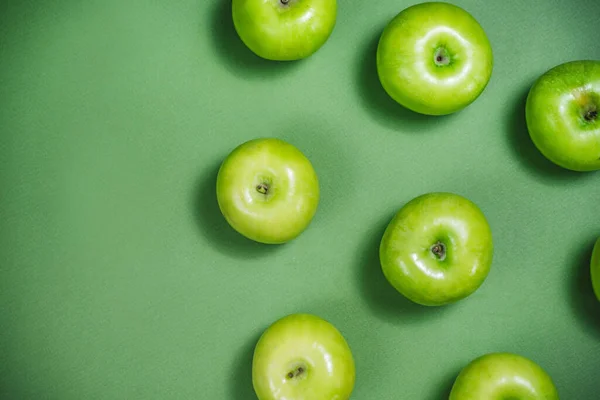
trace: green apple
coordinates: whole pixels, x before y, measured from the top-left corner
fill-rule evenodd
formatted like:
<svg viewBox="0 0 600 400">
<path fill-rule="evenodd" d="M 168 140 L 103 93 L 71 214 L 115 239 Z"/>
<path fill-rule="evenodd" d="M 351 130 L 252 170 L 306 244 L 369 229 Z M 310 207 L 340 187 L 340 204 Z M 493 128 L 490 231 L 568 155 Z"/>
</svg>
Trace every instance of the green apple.
<svg viewBox="0 0 600 400">
<path fill-rule="evenodd" d="M 355 384 L 355 364 L 350 347 L 338 329 L 329 322 L 317 316 L 308 314 L 292 314 L 278 320 L 266 329 L 259 339 L 253 355 L 252 374 L 253 387 L 259 400 L 349 400 Z"/>
<path fill-rule="evenodd" d="M 377 52 L 377 68 L 380 81 L 386 92 L 396 101 L 403 106 L 418 113 L 430 115 L 441 115 L 454 113 L 466 107 L 479 97 L 489 82 L 492 73 L 494 60 L 491 45 L 485 32 L 473 16 L 460 7 L 445 2 L 426 2 L 411 6 L 403 10 L 392 19 L 385 28 L 379 40 Z"/>
<path fill-rule="evenodd" d="M 593 287 L 595 294 L 600 302 L 600 237 L 595 244 L 592 254 L 591 263 L 591 278 Z"/>
<path fill-rule="evenodd" d="M 309 57 L 322 47 L 328 39 L 333 31 L 336 22 L 337 12 L 337 5 L 336 0 L 232 0 L 232 15 L 235 28 L 241 39 L 249 49 L 257 55 L 268 60 L 283 61 L 292 61 Z"/>
<path fill-rule="evenodd" d="M 489 353 L 475 359 L 462 369 L 453 385 L 449 399 L 450 400 L 558 400 L 559 396 L 553 380 L 539 365 L 521 355 L 508 353 Z"/>
<path fill-rule="evenodd" d="M 435 192 L 421 195 L 411 200 L 396 213 L 386 228 L 380 244 L 380 262 L 385 277 L 396 290 L 413 302 L 427 306 L 436 306 L 448 304 L 465 298 L 474 292 L 482 285 L 490 270 L 493 256 L 493 243 L 491 229 L 482 211 L 472 202 L 464 197 L 451 193 Z"/>
<path fill-rule="evenodd" d="M 600 170 L 600 61 L 579 60 L 564 63 L 551 68 L 539 77 L 529 91 L 526 103 L 526 122 L 530 137 L 537 148 L 545 157 L 560 167 L 579 172 Z"/>
<path fill-rule="evenodd" d="M 291 144 L 277 138 L 258 138 L 246 142 L 238 146 L 225 158 L 218 172 L 216 190 L 219 207 L 227 222 L 238 232 L 249 239 L 266 244 L 279 244 L 287 242 L 299 236 L 308 226 L 316 213 L 320 194 L 318 178 L 312 164 L 300 150 Z"/>
</svg>

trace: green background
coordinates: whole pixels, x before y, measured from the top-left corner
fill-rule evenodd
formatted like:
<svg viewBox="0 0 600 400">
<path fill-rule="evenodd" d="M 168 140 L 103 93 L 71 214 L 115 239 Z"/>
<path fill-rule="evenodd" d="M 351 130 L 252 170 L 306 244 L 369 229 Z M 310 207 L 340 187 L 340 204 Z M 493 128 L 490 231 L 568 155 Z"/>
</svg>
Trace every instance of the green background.
<svg viewBox="0 0 600 400">
<path fill-rule="evenodd" d="M 555 64 L 576 59 L 599 59 L 600 7 L 596 0 L 487 2 L 471 0 L 457 1 L 480 21 L 494 46 L 495 70 L 485 93 L 467 110 L 445 118 L 424 117 L 406 111 L 389 100 L 379 84 L 375 66 L 376 42 L 385 24 L 411 1 L 340 0 L 336 30 L 323 48 L 306 61 L 284 64 L 261 61 L 246 49 L 233 31 L 229 1 L 5 0 L 0 3 L 0 399 L 253 399 L 250 358 L 258 336 L 273 321 L 292 312 L 311 312 L 329 320 L 341 330 L 352 347 L 358 368 L 354 399 L 445 399 L 458 370 L 475 357 L 490 351 L 515 351 L 540 363 L 554 378 L 563 399 L 598 399 L 600 362 L 600 303 L 594 301 L 588 276 L 592 244 L 600 234 L 600 174 L 574 174 L 551 165 L 533 148 L 524 123 L 524 98 L 535 78 Z M 462 194 L 478 204 L 491 222 L 496 248 L 492 270 L 485 284 L 470 298 L 453 306 L 431 309 L 409 304 L 386 283 L 378 266 L 378 245 L 385 227 L 396 210 L 419 193 L 444 190 Z M 229 228 L 218 211 L 214 191 L 217 168 L 227 153 L 241 142 L 260 136 L 275 136 L 291 141 L 311 159 L 321 179 L 322 201 L 311 227 L 287 246 L 267 247 L 246 241 Z"/>
</svg>

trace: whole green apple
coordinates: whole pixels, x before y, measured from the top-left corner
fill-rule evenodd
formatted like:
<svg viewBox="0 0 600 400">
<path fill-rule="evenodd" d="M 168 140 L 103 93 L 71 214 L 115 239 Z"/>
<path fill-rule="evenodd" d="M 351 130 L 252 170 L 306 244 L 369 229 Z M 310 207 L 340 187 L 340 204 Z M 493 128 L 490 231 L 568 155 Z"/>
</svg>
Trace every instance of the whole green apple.
<svg viewBox="0 0 600 400">
<path fill-rule="evenodd" d="M 559 400 L 558 392 L 552 379 L 538 364 L 520 355 L 508 353 L 490 353 L 477 358 L 461 370 L 452 388 L 449 400 Z"/>
<path fill-rule="evenodd" d="M 351 350 L 345 339 L 335 326 L 318 316 L 307 314 L 292 314 L 280 319 L 267 328 L 258 341 L 253 355 L 252 374 L 253 387 L 259 400 L 348 400 L 354 388 L 355 378 L 355 364 Z"/>
<path fill-rule="evenodd" d="M 600 302 L 600 237 L 595 244 L 592 254 L 591 263 L 591 278 L 593 287 L 595 294 Z"/>
<path fill-rule="evenodd" d="M 564 63 L 554 67 L 547 71 L 538 78 L 529 91 L 526 103 L 526 122 L 531 139 L 540 152 L 548 159 L 557 165 L 570 170 L 581 172 L 600 170 L 600 61 L 579 60 Z"/>
<path fill-rule="evenodd" d="M 403 106 L 418 113 L 432 115 L 441 115 L 454 113 L 466 107 L 479 97 L 489 82 L 493 68 L 493 52 L 487 36 L 483 29 L 473 16 L 460 7 L 445 2 L 426 2 L 411 6 L 403 10 L 392 19 L 385 28 L 380 38 L 377 51 L 377 67 L 379 78 L 384 89 L 393 99 Z"/>
<path fill-rule="evenodd" d="M 247 47 L 257 55 L 268 60 L 283 61 L 297 60 L 309 57 L 322 47 L 328 39 L 333 31 L 336 22 L 337 12 L 337 5 L 336 0 L 232 0 L 232 13 L 234 25 L 238 34 Z"/>
<path fill-rule="evenodd" d="M 448 304 L 463 299 L 477 290 L 482 284 L 490 271 L 493 255 L 493 245 L 491 229 L 482 211 L 471 201 L 459 195 L 451 193 L 427 193 L 411 200 L 397 212 L 385 230 L 380 246 L 380 262 L 385 277 L 396 290 L 413 302 L 427 306 L 436 306 Z"/>
<path fill-rule="evenodd" d="M 260 138 L 248 141 L 238 146 L 225 158 L 218 172 L 216 188 L 218 204 L 224 217 L 235 230 L 249 239 L 266 244 L 279 244 L 287 242 L 297 237 L 308 227 L 317 210 L 320 193 L 317 175 L 311 163 L 301 151 L 291 144 L 277 138 Z"/>
</svg>

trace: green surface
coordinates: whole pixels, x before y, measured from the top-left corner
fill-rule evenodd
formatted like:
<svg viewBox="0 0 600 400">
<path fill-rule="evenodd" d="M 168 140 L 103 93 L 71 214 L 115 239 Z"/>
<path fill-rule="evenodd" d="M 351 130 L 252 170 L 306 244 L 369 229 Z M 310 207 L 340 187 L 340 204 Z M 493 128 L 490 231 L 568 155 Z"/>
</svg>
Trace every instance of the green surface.
<svg viewBox="0 0 600 400">
<path fill-rule="evenodd" d="M 525 130 L 524 103 L 528 87 L 545 70 L 566 60 L 600 57 L 598 42 L 600 9 L 596 0 L 504 2 L 458 1 L 480 21 L 494 47 L 496 69 L 484 94 L 464 112 L 445 118 L 422 117 L 395 106 L 378 83 L 375 64 L 376 41 L 386 23 L 411 1 L 341 1 L 335 31 L 324 47 L 311 59 L 291 64 L 264 62 L 251 55 L 234 33 L 227 1 L 3 1 L 0 5 L 0 399 L 251 399 L 251 353 L 260 333 L 274 320 L 292 312 L 310 312 L 327 319 L 342 331 L 353 350 L 357 369 L 355 399 L 390 398 L 424 400 L 444 399 L 459 370 L 476 356 L 493 351 L 517 352 L 540 363 L 556 381 L 562 399 L 595 399 L 600 389 L 600 303 L 594 300 L 589 277 L 589 257 L 600 231 L 599 204 L 600 174 L 577 174 L 554 167 L 534 149 Z M 487 281 L 471 298 L 449 307 L 431 309 L 409 304 L 386 283 L 378 264 L 378 245 L 386 225 L 398 208 L 414 197 L 428 191 L 453 191 L 477 203 L 489 219 L 495 239 L 494 263 Z M 298 146 L 311 160 L 320 177 L 322 201 L 311 227 L 294 242 L 276 248 L 252 244 L 235 233 L 219 215 L 214 190 L 218 164 L 238 143 L 265 134 L 280 137 Z"/>
</svg>

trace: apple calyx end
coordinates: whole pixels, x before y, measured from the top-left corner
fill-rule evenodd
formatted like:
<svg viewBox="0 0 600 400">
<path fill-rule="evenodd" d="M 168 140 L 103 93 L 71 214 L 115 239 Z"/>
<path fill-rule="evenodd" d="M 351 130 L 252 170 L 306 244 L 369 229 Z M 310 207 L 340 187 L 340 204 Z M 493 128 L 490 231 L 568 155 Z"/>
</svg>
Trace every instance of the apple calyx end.
<svg viewBox="0 0 600 400">
<path fill-rule="evenodd" d="M 301 377 L 305 372 L 305 368 L 301 366 L 299 366 L 292 371 L 291 371 L 286 374 L 287 379 L 292 379 Z"/>
<path fill-rule="evenodd" d="M 451 58 L 448 51 L 445 47 L 440 46 L 435 50 L 434 55 L 434 61 L 435 65 L 441 67 L 449 65 L 451 61 Z"/>
<path fill-rule="evenodd" d="M 594 107 L 593 109 L 587 111 L 584 116 L 584 119 L 589 122 L 592 122 L 596 120 L 598 116 L 598 109 L 597 111 Z"/>
<path fill-rule="evenodd" d="M 256 188 L 257 192 L 264 195 L 267 195 L 269 191 L 269 186 L 265 183 L 261 183 L 256 186 Z"/>
<path fill-rule="evenodd" d="M 432 253 L 438 260 L 443 261 L 446 257 L 447 252 L 445 244 L 439 241 L 438 241 L 430 249 Z"/>
</svg>

